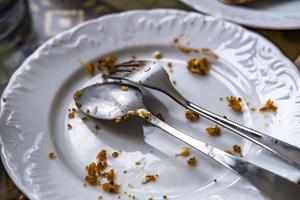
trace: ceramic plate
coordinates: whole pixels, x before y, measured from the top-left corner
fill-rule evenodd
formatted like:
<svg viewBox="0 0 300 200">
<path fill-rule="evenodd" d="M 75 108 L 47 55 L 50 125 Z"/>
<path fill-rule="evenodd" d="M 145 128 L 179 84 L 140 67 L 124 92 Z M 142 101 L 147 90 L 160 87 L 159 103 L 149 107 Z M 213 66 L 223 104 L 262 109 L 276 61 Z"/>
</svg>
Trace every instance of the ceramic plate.
<svg viewBox="0 0 300 200">
<path fill-rule="evenodd" d="M 177 81 L 175 87 L 185 96 L 196 103 L 219 114 L 293 144 L 300 146 L 300 119 L 299 74 L 291 62 L 272 44 L 260 36 L 233 24 L 195 13 L 189 13 L 173 10 L 152 10 L 150 11 L 135 11 L 105 16 L 82 24 L 49 40 L 27 59 L 12 77 L 2 96 L 0 119 L 2 151 L 2 160 L 10 176 L 20 189 L 31 199 L 97 199 L 100 195 L 105 199 L 132 199 L 132 194 L 138 199 L 163 199 L 163 195 L 167 195 L 169 199 L 183 200 L 216 199 L 220 200 L 239 199 L 267 199 L 263 195 L 243 179 L 192 149 L 191 154 L 197 157 L 198 163 L 196 167 L 190 167 L 185 163 L 188 158 L 174 157 L 183 144 L 161 131 L 147 125 L 136 119 L 131 119 L 117 125 L 113 122 L 97 121 L 90 119 L 86 122 L 82 122 L 80 113 L 73 119 L 68 119 L 68 109 L 75 106 L 72 99 L 74 91 L 88 85 L 102 81 L 101 74 L 91 77 L 85 72 L 82 62 L 96 62 L 99 57 L 114 55 L 118 57 L 118 63 L 133 58 L 154 60 L 153 53 L 160 50 L 164 57 L 158 61 L 169 71 L 171 80 Z M 164 95 L 153 91 L 144 91 L 146 104 L 153 113 L 161 112 L 167 122 L 195 137 L 223 149 L 229 149 L 235 144 L 241 144 L 245 158 L 295 181 L 299 176 L 299 172 L 276 159 L 256 146 L 222 129 L 221 137 L 210 137 L 205 132 L 205 128 L 214 124 L 202 118 L 198 122 L 191 123 L 185 118 L 184 109 Z M 96 153 L 105 148 L 109 154 L 115 151 L 121 151 L 119 157 L 114 159 L 109 156 L 107 164 L 115 169 L 117 176 L 115 181 L 122 186 L 119 195 L 106 194 L 98 187 L 88 186 L 84 188 L 85 166 L 89 163 L 95 161 Z M 208 58 L 211 63 L 211 69 L 208 76 L 201 77 L 187 72 L 186 61 L 192 58 L 200 58 L 206 56 L 200 53 L 188 54 L 182 52 L 178 46 L 198 49 L 209 48 L 218 55 L 219 59 Z M 242 98 L 244 113 L 239 115 L 232 112 L 228 107 L 226 101 L 219 98 L 233 95 Z M 273 99 L 278 107 L 278 114 L 251 112 L 251 107 L 259 108 L 269 98 Z M 142 178 L 148 174 L 158 174 L 157 181 L 142 185 Z M 48 153 L 53 151 L 58 156 L 54 159 L 48 159 Z M 168 62 L 173 63 L 173 73 L 167 67 Z M 100 130 L 95 130 L 95 123 L 102 125 Z M 72 124 L 72 129 L 68 129 L 67 124 Z M 142 165 L 136 166 L 138 160 Z M 245 103 L 250 101 L 250 106 Z"/>
<path fill-rule="evenodd" d="M 292 30 L 300 28 L 300 0 L 256 0 L 246 5 L 231 5 L 222 3 L 217 0 L 182 0 L 182 1 L 196 9 L 202 12 L 228 20 L 244 25 L 251 27 L 266 29 Z"/>
</svg>

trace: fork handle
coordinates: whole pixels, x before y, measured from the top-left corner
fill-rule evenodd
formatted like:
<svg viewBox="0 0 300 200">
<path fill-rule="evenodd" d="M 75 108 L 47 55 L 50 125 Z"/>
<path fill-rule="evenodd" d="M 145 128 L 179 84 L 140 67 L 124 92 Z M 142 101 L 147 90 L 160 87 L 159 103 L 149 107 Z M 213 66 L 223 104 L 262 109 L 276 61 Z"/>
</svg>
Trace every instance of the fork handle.
<svg viewBox="0 0 300 200">
<path fill-rule="evenodd" d="M 265 134 L 249 128 L 227 119 L 207 110 L 196 105 L 190 102 L 187 102 L 186 105 L 187 108 L 212 121 L 221 126 L 226 128 L 239 135 L 247 139 L 269 151 L 275 154 L 283 160 L 300 169 L 300 149 L 287 143 L 280 140 L 274 138 Z"/>
<path fill-rule="evenodd" d="M 245 178 L 257 188 L 262 192 L 270 197 L 274 200 L 298 200 L 300 195 L 300 186 L 274 173 L 255 165 L 240 158 L 228 154 L 223 151 L 213 147 L 180 131 L 165 123 L 160 120 L 156 117 L 152 115 L 146 120 L 151 124 L 157 127 L 166 132 L 172 136 L 180 140 L 198 150 L 232 171 L 240 175 Z"/>
</svg>

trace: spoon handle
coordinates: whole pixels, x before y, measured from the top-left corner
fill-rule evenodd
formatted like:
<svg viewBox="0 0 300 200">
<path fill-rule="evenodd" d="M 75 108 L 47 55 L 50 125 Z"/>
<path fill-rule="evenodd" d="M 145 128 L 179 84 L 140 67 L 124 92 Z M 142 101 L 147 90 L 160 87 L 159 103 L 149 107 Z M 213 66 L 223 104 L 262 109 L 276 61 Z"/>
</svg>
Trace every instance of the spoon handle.
<svg viewBox="0 0 300 200">
<path fill-rule="evenodd" d="M 240 158 L 230 155 L 219 149 L 213 147 L 182 132 L 163 122 L 156 117 L 152 115 L 146 120 L 151 124 L 157 127 L 178 139 L 187 144 L 198 150 L 232 171 L 244 177 L 257 188 L 262 192 L 270 197 L 274 200 L 298 200 L 300 195 L 300 186 L 274 173 L 255 165 Z"/>
<path fill-rule="evenodd" d="M 201 116 L 206 118 L 227 129 L 245 138 L 258 145 L 271 152 L 283 160 L 287 162 L 293 166 L 300 169 L 300 149 L 294 146 L 263 133 L 239 124 L 230 120 L 224 118 L 208 110 L 188 101 L 173 87 L 169 87 L 168 90 L 160 90 L 169 96 L 184 107 L 193 111 L 197 113 Z"/>
</svg>

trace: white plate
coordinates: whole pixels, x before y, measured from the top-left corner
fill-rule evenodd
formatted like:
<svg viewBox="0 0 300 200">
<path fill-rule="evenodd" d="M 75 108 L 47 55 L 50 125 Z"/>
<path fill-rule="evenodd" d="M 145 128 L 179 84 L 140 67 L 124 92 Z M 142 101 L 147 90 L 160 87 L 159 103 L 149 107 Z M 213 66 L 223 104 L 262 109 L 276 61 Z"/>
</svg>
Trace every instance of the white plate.
<svg viewBox="0 0 300 200">
<path fill-rule="evenodd" d="M 194 8 L 202 12 L 218 17 L 251 27 L 266 29 L 275 29 L 284 30 L 282 29 L 291 30 L 300 29 L 300 0 L 256 0 L 253 2 L 246 5 L 234 5 L 226 4 L 222 3 L 217 0 L 181 0 L 184 2 Z"/>
<path fill-rule="evenodd" d="M 185 158 L 174 158 L 182 144 L 157 129 L 139 125 L 139 121 L 131 120 L 117 126 L 111 123 L 101 121 L 103 128 L 95 135 L 92 120 L 85 124 L 77 117 L 68 122 L 67 109 L 73 105 L 72 96 L 75 90 L 97 81 L 101 81 L 101 74 L 92 79 L 86 74 L 79 61 L 89 62 L 105 55 L 116 54 L 120 62 L 130 59 L 133 54 L 139 59 L 153 59 L 153 52 L 160 49 L 165 57 L 160 62 L 165 66 L 170 60 L 174 65 L 174 72 L 170 74 L 171 79 L 177 81 L 176 87 L 182 94 L 196 103 L 222 115 L 226 115 L 231 119 L 263 131 L 267 131 L 273 136 L 299 146 L 300 142 L 299 132 L 300 128 L 299 77 L 297 70 L 272 44 L 260 36 L 233 24 L 197 14 L 173 10 L 153 10 L 151 11 L 136 11 L 106 16 L 82 24 L 49 40 L 27 59 L 12 77 L 3 95 L 7 102 L 1 101 L 0 125 L 1 129 L 2 160 L 10 176 L 20 189 L 31 199 L 96 199 L 100 194 L 106 199 L 116 199 L 117 196 L 104 193 L 97 187 L 83 187 L 86 165 L 95 159 L 97 152 L 103 148 L 110 152 L 117 150 L 123 150 L 119 157 L 108 161 L 117 171 L 117 182 L 121 184 L 121 199 L 127 199 L 129 194 L 133 194 L 139 199 L 148 199 L 151 195 L 156 199 L 162 199 L 163 194 L 172 199 L 226 199 L 266 199 L 263 195 L 244 180 L 197 152 L 191 152 L 198 157 L 198 164 L 196 168 L 187 167 Z M 204 129 L 212 123 L 203 119 L 195 123 L 188 123 L 184 115 L 184 109 L 159 92 L 153 92 L 146 95 L 146 103 L 152 112 L 162 112 L 169 123 L 200 139 L 224 149 L 240 143 L 244 149 L 245 158 L 279 173 L 293 180 L 299 178 L 299 173 L 292 168 L 275 159 L 255 146 L 224 130 L 221 137 L 214 138 L 207 136 Z M 182 44 L 195 48 L 210 48 L 221 57 L 212 63 L 212 69 L 207 77 L 194 76 L 186 70 L 185 63 L 190 58 L 204 56 L 199 54 L 187 55 L 178 50 L 173 43 L 174 38 L 179 38 Z M 224 101 L 220 101 L 218 97 L 223 97 L 236 94 L 258 108 L 268 98 L 274 99 L 279 108 L 278 115 L 253 113 L 244 105 L 244 114 L 239 116 L 231 112 Z M 147 173 L 159 174 L 157 181 L 146 185 L 141 185 L 141 177 Z M 47 158 L 49 151 L 55 151 L 58 158 L 51 160 Z M 139 159 L 143 165 L 137 168 L 134 163 Z M 73 128 L 68 131 L 66 123 L 71 123 Z M 128 174 L 121 173 L 126 169 Z"/>
</svg>

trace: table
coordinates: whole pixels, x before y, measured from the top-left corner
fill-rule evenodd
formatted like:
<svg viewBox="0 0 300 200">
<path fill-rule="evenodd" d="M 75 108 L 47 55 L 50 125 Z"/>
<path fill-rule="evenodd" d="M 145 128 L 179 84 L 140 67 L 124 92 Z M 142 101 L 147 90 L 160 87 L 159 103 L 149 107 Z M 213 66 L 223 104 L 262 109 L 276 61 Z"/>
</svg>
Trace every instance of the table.
<svg viewBox="0 0 300 200">
<path fill-rule="evenodd" d="M 177 0 L 95 0 L 28 0 L 31 18 L 29 25 L 29 31 L 20 39 L 20 43 L 15 47 L 4 55 L 0 56 L 0 66 L 6 70 L 7 76 L 3 81 L 8 80 L 12 73 L 19 67 L 23 60 L 27 57 L 42 43 L 49 38 L 64 30 L 68 29 L 83 21 L 101 16 L 106 14 L 119 12 L 127 10 L 138 9 L 169 8 L 186 10 L 187 11 L 195 11 Z M 250 28 L 249 29 L 261 34 L 270 40 L 278 46 L 288 58 L 295 62 L 300 70 L 300 30 L 286 31 L 261 30 Z M 6 173 L 1 163 L 0 164 L 0 199 L 4 200 L 23 199 L 27 199 L 15 186 Z"/>
</svg>

